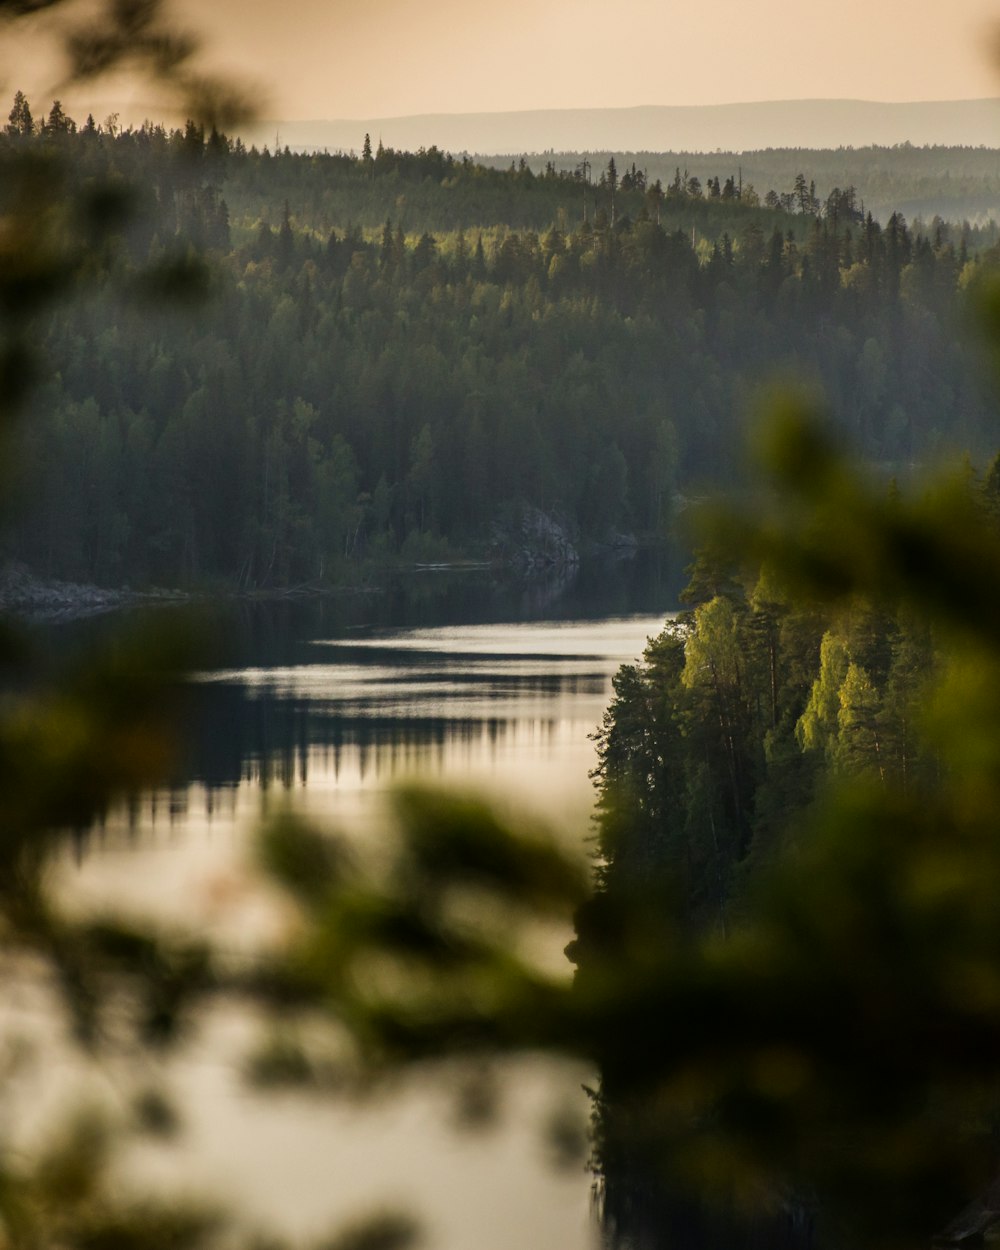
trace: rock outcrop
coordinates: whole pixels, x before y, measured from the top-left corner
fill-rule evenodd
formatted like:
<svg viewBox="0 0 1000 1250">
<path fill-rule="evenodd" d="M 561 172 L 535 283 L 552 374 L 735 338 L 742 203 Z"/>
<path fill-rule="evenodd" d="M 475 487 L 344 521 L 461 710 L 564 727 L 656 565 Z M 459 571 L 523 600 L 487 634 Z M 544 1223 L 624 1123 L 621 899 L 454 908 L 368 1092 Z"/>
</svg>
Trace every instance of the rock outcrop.
<svg viewBox="0 0 1000 1250">
<path fill-rule="evenodd" d="M 529 505 L 523 505 L 512 518 L 495 523 L 493 529 L 493 550 L 496 558 L 523 571 L 577 566 L 580 558 L 576 536 L 570 524 L 563 519 Z"/>
<path fill-rule="evenodd" d="M 156 590 L 139 592 L 126 588 L 114 589 L 38 577 L 21 564 L 11 563 L 0 568 L 0 612 L 32 620 L 48 620 L 75 619 L 107 612 L 132 603 L 167 601 L 187 598 L 182 592 Z"/>
</svg>

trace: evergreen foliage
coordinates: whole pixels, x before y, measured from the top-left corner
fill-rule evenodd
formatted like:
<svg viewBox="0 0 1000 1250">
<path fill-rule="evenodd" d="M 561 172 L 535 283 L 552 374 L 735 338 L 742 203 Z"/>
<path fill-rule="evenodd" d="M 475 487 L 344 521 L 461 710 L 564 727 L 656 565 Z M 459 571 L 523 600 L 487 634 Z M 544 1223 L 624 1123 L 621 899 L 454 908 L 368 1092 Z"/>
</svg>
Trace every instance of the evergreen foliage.
<svg viewBox="0 0 1000 1250">
<path fill-rule="evenodd" d="M 995 221 L 999 184 L 996 147 L 952 146 L 920 146 L 904 143 L 889 146 L 821 148 L 775 148 L 751 151 L 620 151 L 613 154 L 622 169 L 635 169 L 647 186 L 661 185 L 676 191 L 694 181 L 708 194 L 740 198 L 744 203 L 763 203 L 797 213 L 800 190 L 826 206 L 838 200 L 885 222 L 894 210 L 928 223 L 937 216 L 950 223 Z M 584 158 L 580 152 L 560 151 L 526 157 L 528 165 L 537 176 L 548 168 L 575 168 Z M 511 155 L 479 157 L 487 165 L 506 169 L 512 160 Z M 611 152 L 587 153 L 595 170 L 606 164 Z"/>
<path fill-rule="evenodd" d="M 670 621 L 639 664 L 622 669 L 599 735 L 599 894 L 585 911 L 575 952 L 583 987 L 601 967 L 602 914 L 659 900 L 683 946 L 663 958 L 678 971 L 688 942 L 703 948 L 688 968 L 706 995 L 699 1010 L 733 1009 L 728 1058 L 692 1049 L 673 1071 L 678 1091 L 689 1082 L 690 1107 L 673 1109 L 682 1124 L 649 1123 L 648 1102 L 635 1102 L 635 1076 L 615 1058 L 605 1066 L 595 1114 L 605 1224 L 622 1244 L 755 1245 L 805 1246 L 821 1242 L 938 1233 L 991 1172 L 992 1079 L 951 1071 L 936 1041 L 906 1034 L 925 955 L 943 962 L 919 993 L 953 995 L 959 1013 L 978 1010 L 955 981 L 956 960 L 977 959 L 993 941 L 993 924 L 971 920 L 954 941 L 919 932 L 935 891 L 962 893 L 973 910 L 983 901 L 969 873 L 994 871 L 995 831 L 972 827 L 986 810 L 958 812 L 964 796 L 985 799 L 996 749 L 989 675 L 995 662 L 995 587 L 979 584 L 1000 553 L 991 472 L 940 484 L 923 499 L 905 500 L 895 486 L 881 502 L 834 458 L 814 432 L 796 432 L 778 446 L 783 497 L 768 520 L 713 522 L 714 540 L 690 569 L 692 608 Z M 854 1003 L 859 1046 L 926 1047 L 902 1102 L 887 1110 L 886 1088 L 897 1086 L 870 1054 L 821 1059 L 818 1029 L 850 1027 L 847 1001 Z M 742 1032 L 758 1009 L 789 1087 L 772 1095 L 726 1066 L 757 1045 Z M 816 1020 L 742 999 L 773 977 L 791 993 L 794 944 L 803 943 L 801 974 L 815 978 Z M 719 936 L 736 975 L 744 954 L 747 986 L 708 989 Z M 873 1107 L 835 1110 L 826 1100 L 837 1079 L 851 1099 L 867 1086 Z M 673 1156 L 664 1171 L 664 1133 L 707 1153 L 698 1165 Z M 983 689 L 968 723 L 958 727 L 956 699 L 971 680 Z M 896 874 L 918 873 L 928 896 L 896 897 Z M 798 1162 L 785 1137 L 788 1112 L 811 1160 Z M 787 1066 L 801 1059 L 811 1071 L 802 1087 Z M 872 983 L 854 959 L 883 965 Z M 954 602 L 942 582 L 942 562 L 953 570 Z M 747 1121 L 727 1098 L 750 1098 Z M 874 1016 L 884 1019 L 889 1035 L 876 1044 Z M 879 1161 L 871 1177 L 861 1176 L 862 1158 Z M 966 1074 L 978 1093 L 956 1091 Z"/>
<path fill-rule="evenodd" d="M 993 427 L 960 326 L 961 293 L 994 263 L 969 232 L 912 233 L 897 214 L 882 228 L 847 198 L 820 209 L 805 184 L 795 216 L 745 203 L 731 178 L 704 197 L 684 183 L 651 189 L 637 170 L 605 172 L 598 186 L 572 175 L 491 170 L 435 151 L 325 157 L 251 151 L 193 123 L 177 131 L 74 126 L 60 114 L 37 135 L 0 135 L 2 161 L 60 146 L 68 194 L 95 185 L 128 188 L 142 211 L 87 265 L 97 290 L 91 301 L 60 308 L 34 333 L 51 366 L 21 446 L 24 510 L 7 549 L 45 573 L 101 582 L 216 583 L 258 588 L 340 578 L 359 558 L 393 559 L 415 550 L 485 551 L 496 518 L 522 503 L 565 517 L 586 541 L 604 541 L 623 529 L 656 539 L 670 523 L 674 494 L 740 482 L 742 429 L 755 388 L 774 371 L 805 370 L 831 397 L 834 416 L 870 461 L 909 464 L 960 446 L 985 455 Z M 192 275 L 196 248 L 211 259 L 212 305 L 184 321 L 120 302 L 121 289 L 161 292 L 149 275 Z"/>
<path fill-rule="evenodd" d="M 151 782 L 167 765 L 162 718 L 175 649 L 165 644 L 153 665 L 124 646 L 72 679 L 24 694 L 13 680 L 0 727 L 4 803 L 0 887 L 5 953 L 32 952 L 50 969 L 77 1037 L 90 1046 L 112 1037 L 143 1050 L 174 1041 L 205 994 L 241 995 L 354 1037 L 361 1061 L 377 1064 L 545 1046 L 583 1057 L 603 1073 L 597 1128 L 608 1218 L 622 1235 L 671 1231 L 659 1194 L 722 1194 L 710 1222 L 730 1236 L 732 1212 L 818 1211 L 837 1245 L 903 1245 L 926 1239 L 995 1169 L 996 1058 L 1000 1045 L 998 597 L 997 474 L 940 488 L 917 502 L 861 484 L 813 425 L 787 420 L 771 455 L 781 493 L 764 516 L 720 527 L 714 547 L 746 554 L 736 569 L 709 554 L 692 576 L 691 614 L 651 644 L 643 664 L 622 671 L 601 737 L 601 888 L 590 898 L 581 867 L 533 831 L 510 831 L 477 804 L 414 792 L 401 800 L 401 855 L 369 880 L 336 843 L 289 823 L 265 837 L 264 859 L 302 912 L 284 955 L 254 967 L 216 960 L 198 944 L 62 914 L 46 893 L 44 868 L 65 827 L 91 824 L 111 796 Z M 266 224 L 231 253 L 222 232 L 221 184 L 204 175 L 228 145 L 191 127 L 172 136 L 57 125 L 38 135 L 20 110 L 4 159 L 19 145 L 17 185 L 2 183 L 21 248 L 3 256 L 4 347 L 0 413 L 8 418 L 28 387 L 26 341 L 43 342 L 60 366 L 25 437 L 37 456 L 60 456 L 71 508 L 46 537 L 55 563 L 72 540 L 89 568 L 122 569 L 137 519 L 127 493 L 133 483 L 154 519 L 142 541 L 179 575 L 247 568 L 245 580 L 293 577 L 331 542 L 314 534 L 317 490 L 337 542 L 353 522 L 390 544 L 454 506 L 436 466 L 463 445 L 438 408 L 456 360 L 489 456 L 468 457 L 470 471 L 497 460 L 502 429 L 543 495 L 585 489 L 604 519 L 619 515 L 637 479 L 628 413 L 652 414 L 656 468 L 640 497 L 660 512 L 667 456 L 692 475 L 734 429 L 721 423 L 735 386 L 717 363 L 756 365 L 759 339 L 811 354 L 822 377 L 824 344 L 842 353 L 830 379 L 837 417 L 871 456 L 932 451 L 926 395 L 961 438 L 985 434 L 975 407 L 958 403 L 964 357 L 945 331 L 959 264 L 947 238 L 913 237 L 898 217 L 882 231 L 868 218 L 851 238 L 823 219 L 801 248 L 781 230 L 695 252 L 688 239 L 617 208 L 574 232 L 516 233 L 449 249 L 427 231 L 414 247 L 389 228 L 380 246 L 355 231 L 322 243 L 296 228 L 291 196 L 277 233 Z M 104 1184 L 101 1132 L 85 1124 L 46 1151 L 2 1158 L 2 1214 L 12 1242 L 25 1245 L 194 1245 L 212 1236 L 210 1213 L 123 1209 Z M 144 182 L 160 223 L 100 233 L 98 245 L 52 249 L 46 214 L 25 213 L 35 171 L 59 178 L 44 144 L 88 144 L 103 175 L 128 151 L 157 151 Z M 108 315 L 115 290 L 169 274 L 154 263 L 200 230 L 218 251 L 219 312 L 152 331 L 133 314 Z M 536 962 L 516 925 L 556 920 L 577 909 L 576 984 Z M 323 342 L 346 354 L 370 409 L 329 405 L 334 370 L 309 377 Z M 97 282 L 96 315 L 67 310 L 26 329 L 28 315 L 85 278 Z M 650 345 L 670 359 L 677 418 L 651 403 Z M 234 549 L 216 554 L 215 506 L 232 527 Z M 56 192 L 41 200 L 54 214 L 89 201 Z M 371 1234 L 401 1245 L 410 1231 L 398 1221 Z M 543 395 L 563 404 L 549 426 Z M 477 393 L 478 368 L 497 388 Z"/>
</svg>

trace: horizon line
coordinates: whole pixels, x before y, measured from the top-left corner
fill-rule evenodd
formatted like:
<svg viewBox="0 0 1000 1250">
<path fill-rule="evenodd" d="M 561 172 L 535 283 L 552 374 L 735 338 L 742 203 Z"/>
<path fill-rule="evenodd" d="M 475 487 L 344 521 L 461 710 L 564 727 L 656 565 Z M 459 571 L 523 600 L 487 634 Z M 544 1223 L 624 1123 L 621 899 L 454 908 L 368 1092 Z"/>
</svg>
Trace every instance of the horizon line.
<svg viewBox="0 0 1000 1250">
<path fill-rule="evenodd" d="M 736 100 L 719 103 L 687 104 L 665 104 L 544 106 L 516 109 L 473 109 L 453 111 L 435 110 L 393 114 L 374 114 L 355 116 L 312 116 L 308 117 L 280 116 L 261 118 L 252 124 L 264 125 L 279 122 L 306 124 L 352 123 L 376 120 L 390 122 L 447 117 L 522 117 L 537 114 L 608 113 L 624 113 L 646 111 L 701 111 L 798 105 L 857 105 L 880 108 L 898 108 L 951 105 L 1000 105 L 1000 96 L 978 96 L 945 99 L 877 100 L 855 97 L 794 97 L 757 100 Z"/>
</svg>

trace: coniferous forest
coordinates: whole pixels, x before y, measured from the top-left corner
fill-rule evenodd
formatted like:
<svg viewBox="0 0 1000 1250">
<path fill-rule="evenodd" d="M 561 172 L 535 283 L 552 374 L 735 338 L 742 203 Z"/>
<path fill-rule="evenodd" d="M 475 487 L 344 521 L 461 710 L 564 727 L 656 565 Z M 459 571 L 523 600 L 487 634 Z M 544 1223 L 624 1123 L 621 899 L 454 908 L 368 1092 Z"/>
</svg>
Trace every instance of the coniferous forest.
<svg viewBox="0 0 1000 1250">
<path fill-rule="evenodd" d="M 992 448 L 993 412 L 981 393 L 963 314 L 966 291 L 994 261 L 991 230 L 935 223 L 913 229 L 896 213 L 883 225 L 862 214 L 856 189 L 835 189 L 821 199 L 804 173 L 790 193 L 744 194 L 732 175 L 649 184 L 639 170 L 568 171 L 494 170 L 432 150 L 412 154 L 364 146 L 359 156 L 259 152 L 190 124 L 183 130 L 72 123 L 57 106 L 38 124 L 19 94 L 0 142 L 5 156 L 71 154 L 60 175 L 76 186 L 127 184 L 142 209 L 92 263 L 97 293 L 36 323 L 49 368 L 22 436 L 22 497 L 6 549 L 43 574 L 106 583 L 271 587 L 344 581 L 367 563 L 490 556 L 503 529 L 526 505 L 557 518 L 585 544 L 663 537 L 679 497 L 741 483 L 744 430 L 762 383 L 795 377 L 822 388 L 837 421 L 867 461 L 899 468 L 960 449 L 982 457 Z M 149 300 L 149 270 L 195 269 L 213 299 L 191 311 L 163 313 Z"/>
<path fill-rule="evenodd" d="M 573 954 L 583 986 L 594 989 L 605 971 L 602 945 L 624 916 L 647 913 L 636 927 L 664 925 L 652 961 L 663 963 L 643 991 L 673 977 L 669 1011 L 647 1005 L 650 1030 L 671 1054 L 669 1081 L 646 1090 L 612 1044 L 594 1110 L 604 1221 L 616 1244 L 690 1247 L 895 1243 L 908 1225 L 918 1240 L 957 1245 L 993 1223 L 992 1209 L 968 1199 L 984 1189 L 995 1168 L 995 1087 L 979 1080 L 971 1038 L 984 1003 L 962 983 L 962 967 L 990 965 L 993 926 L 974 901 L 987 893 L 997 852 L 990 799 L 996 759 L 994 582 L 976 603 L 975 580 L 999 555 L 998 462 L 908 498 L 893 483 L 879 495 L 831 459 L 812 477 L 803 445 L 778 476 L 805 476 L 797 531 L 767 530 L 768 521 L 739 519 L 756 537 L 746 542 L 724 522 L 692 563 L 684 608 L 615 679 L 615 694 L 599 732 L 597 895 L 581 912 Z M 639 1068 L 655 1047 L 647 1036 L 628 1049 Z M 786 1067 L 773 1085 L 759 1066 L 770 1057 Z M 742 1204 L 732 1195 L 767 1178 L 757 1198 Z M 657 1096 L 673 1109 L 674 1120 L 651 1109 Z"/>
<path fill-rule="evenodd" d="M 742 448 L 762 385 L 792 378 L 825 394 L 830 421 L 777 438 L 779 526 L 750 506 L 694 559 L 685 611 L 615 681 L 615 696 L 598 733 L 596 882 L 556 844 L 504 825 L 473 802 L 417 793 L 401 797 L 399 863 L 368 880 L 326 834 L 280 819 L 260 841 L 263 865 L 299 908 L 288 944 L 251 974 L 236 961 L 105 924 L 57 924 L 41 882 L 53 829 L 92 827 L 115 793 L 133 797 L 165 772 L 162 731 L 126 719 L 161 703 L 165 662 L 134 669 L 123 659 L 34 715 L 15 705 L 3 725 L 10 811 L 0 900 L 13 937 L 51 960 L 80 1039 L 91 1045 L 121 979 L 140 1052 L 175 1039 L 190 1001 L 240 995 L 286 1025 L 323 1020 L 356 1042 L 358 1068 L 549 1049 L 581 1059 L 595 1071 L 593 1161 L 608 1241 L 647 1249 L 922 1245 L 996 1174 L 996 1056 L 1000 1038 L 997 813 L 1000 740 L 998 620 L 1000 469 L 964 473 L 918 502 L 891 480 L 963 452 L 982 465 L 996 449 L 995 405 L 983 384 L 966 310 L 1000 266 L 993 228 L 872 218 L 853 186 L 818 194 L 808 169 L 788 188 L 749 193 L 730 172 L 652 182 L 639 169 L 492 169 L 433 150 L 405 154 L 364 143 L 358 157 L 250 150 L 213 130 L 72 122 L 56 104 L 40 123 L 19 93 L 1 138 L 0 216 L 37 179 L 52 216 L 65 210 L 81 300 L 53 298 L 45 286 L 50 219 L 28 243 L 34 266 L 18 291 L 17 260 L 4 255 L 4 292 L 19 327 L 36 301 L 30 338 L 44 361 L 15 436 L 18 496 L 4 551 L 44 574 L 101 582 L 258 589 L 341 584 L 386 563 L 491 557 L 519 512 L 545 512 L 586 544 L 663 540 L 690 499 L 713 488 L 750 499 Z M 563 921 L 573 911 L 575 979 L 548 974 L 516 949 L 519 923 Z M 309 1053 L 288 1043 L 276 1067 L 309 1085 Z M 103 227 L 75 241 L 69 214 L 89 203 Z M 832 451 L 839 437 L 859 453 L 870 478 Z M 99 1244 L 82 1228 L 36 1244 Z M 22 405 L 7 372 L 0 390 Z"/>
</svg>

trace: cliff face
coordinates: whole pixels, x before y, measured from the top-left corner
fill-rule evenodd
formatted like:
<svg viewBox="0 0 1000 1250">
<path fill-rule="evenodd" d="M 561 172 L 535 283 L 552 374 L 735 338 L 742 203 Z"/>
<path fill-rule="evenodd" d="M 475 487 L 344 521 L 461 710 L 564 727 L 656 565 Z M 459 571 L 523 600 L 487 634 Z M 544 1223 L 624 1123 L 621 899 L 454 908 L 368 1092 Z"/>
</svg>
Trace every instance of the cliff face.
<svg viewBox="0 0 1000 1250">
<path fill-rule="evenodd" d="M 493 549 L 495 557 L 516 568 L 525 571 L 544 568 L 576 566 L 580 559 L 576 536 L 570 524 L 563 518 L 548 514 L 537 508 L 525 504 L 514 517 L 493 524 Z"/>
</svg>

